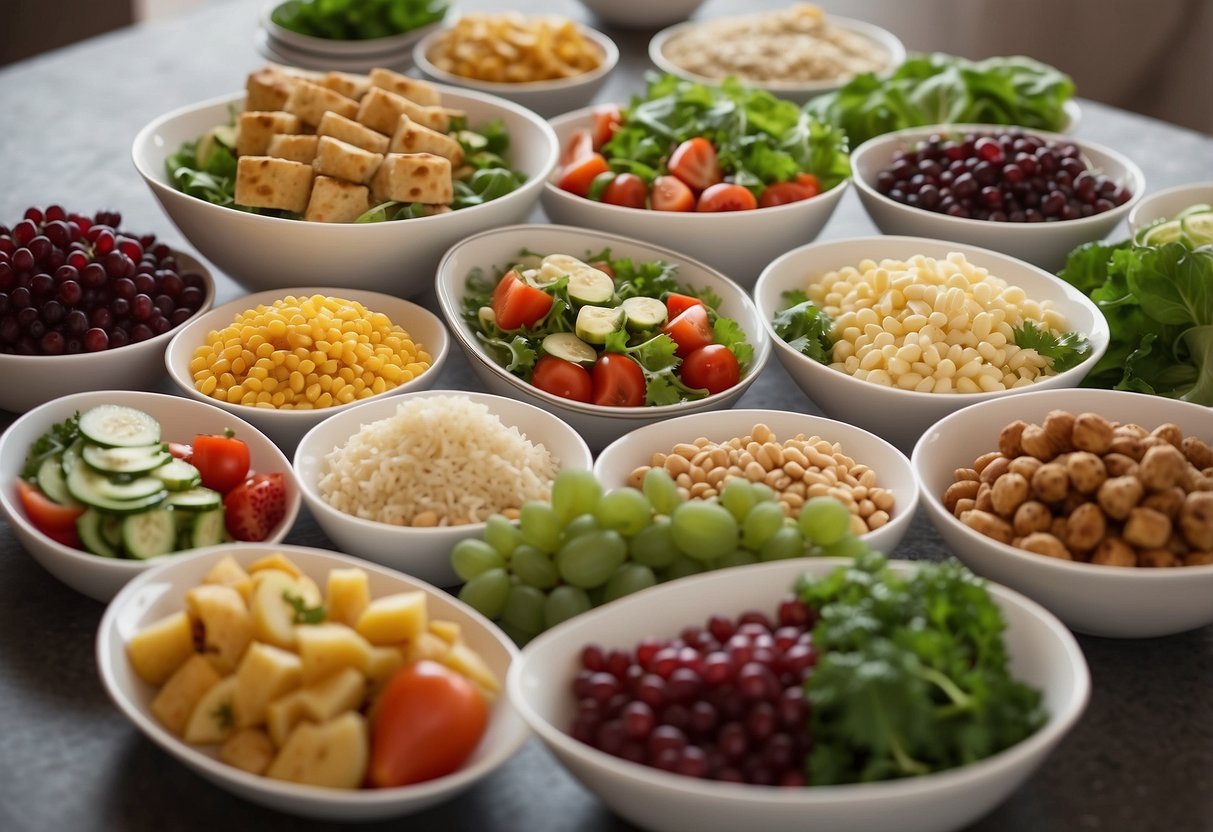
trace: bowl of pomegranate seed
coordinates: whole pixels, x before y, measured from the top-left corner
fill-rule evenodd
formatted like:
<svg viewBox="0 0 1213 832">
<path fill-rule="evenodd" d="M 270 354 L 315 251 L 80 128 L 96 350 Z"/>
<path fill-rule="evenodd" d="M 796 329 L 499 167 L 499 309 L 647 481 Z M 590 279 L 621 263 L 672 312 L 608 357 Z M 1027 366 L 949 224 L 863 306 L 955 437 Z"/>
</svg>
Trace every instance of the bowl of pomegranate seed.
<svg viewBox="0 0 1213 832">
<path fill-rule="evenodd" d="M 937 238 L 1001 251 L 1053 271 L 1062 266 L 1069 252 L 1083 243 L 1104 238 L 1126 217 L 1145 192 L 1144 174 L 1132 160 L 1104 146 L 1058 134 L 997 125 L 939 125 L 904 129 L 871 139 L 857 148 L 851 156 L 853 179 L 863 206 L 882 233 Z"/>
<path fill-rule="evenodd" d="M 215 286 L 208 270 L 195 258 L 157 241 L 156 236 L 124 230 L 120 213 L 104 210 L 88 217 L 54 205 L 44 208 L 31 207 L 12 226 L 0 225 L 0 379 L 0 409 L 19 413 L 58 397 L 89 390 L 154 388 L 163 374 L 165 349 L 175 329 L 210 308 Z"/>
</svg>

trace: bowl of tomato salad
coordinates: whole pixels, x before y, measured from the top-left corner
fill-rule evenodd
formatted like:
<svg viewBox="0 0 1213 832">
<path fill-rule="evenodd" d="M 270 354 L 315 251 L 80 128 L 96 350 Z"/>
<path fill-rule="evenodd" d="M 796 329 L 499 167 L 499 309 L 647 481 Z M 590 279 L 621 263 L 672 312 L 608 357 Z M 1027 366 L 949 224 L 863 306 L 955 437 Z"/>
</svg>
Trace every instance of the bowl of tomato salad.
<svg viewBox="0 0 1213 832">
<path fill-rule="evenodd" d="M 551 121 L 562 148 L 561 160 L 545 184 L 541 203 L 552 222 L 601 229 L 667 246 L 699 258 L 748 289 L 753 286 L 765 260 L 815 239 L 832 214 L 847 187 L 849 168 L 846 137 L 839 129 L 814 121 L 794 104 L 730 80 L 716 88 L 662 75 L 650 81 L 645 93 L 624 106 L 609 104 L 570 112 Z"/>
<path fill-rule="evenodd" d="M 771 350 L 754 303 L 739 285 L 705 264 L 663 247 L 601 231 L 553 225 L 519 225 L 477 234 L 451 248 L 439 266 L 436 284 L 441 313 L 488 391 L 533 403 L 569 421 L 594 451 L 633 429 L 673 416 L 731 407 L 763 370 Z"/>
</svg>

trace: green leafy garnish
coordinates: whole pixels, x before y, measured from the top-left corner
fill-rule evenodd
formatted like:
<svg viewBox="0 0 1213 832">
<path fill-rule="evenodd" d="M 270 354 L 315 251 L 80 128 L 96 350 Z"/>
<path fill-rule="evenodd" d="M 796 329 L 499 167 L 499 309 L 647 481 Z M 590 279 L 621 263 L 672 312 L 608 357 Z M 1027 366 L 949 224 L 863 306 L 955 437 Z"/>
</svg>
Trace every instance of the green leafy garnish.
<svg viewBox="0 0 1213 832">
<path fill-rule="evenodd" d="M 288 0 L 274 8 L 271 14 L 273 22 L 289 30 L 314 37 L 337 40 L 361 40 L 386 37 L 411 31 L 441 20 L 447 11 L 448 5 L 444 0 Z"/>
<path fill-rule="evenodd" d="M 499 362 L 504 364 L 507 370 L 518 375 L 529 376 L 538 357 L 536 350 L 532 348 L 526 336 L 522 335 L 516 335 L 510 339 L 485 337 L 482 333 L 477 333 L 478 339 L 487 346 L 499 353 Z"/>
<path fill-rule="evenodd" d="M 312 607 L 308 607 L 305 600 L 298 594 L 286 588 L 283 592 L 283 598 L 292 608 L 294 612 L 294 624 L 300 624 L 313 625 L 323 623 L 326 618 L 326 609 L 322 604 Z"/>
<path fill-rule="evenodd" d="M 21 478 L 33 482 L 39 468 L 46 459 L 59 456 L 81 436 L 78 423 L 80 413 L 78 411 L 61 423 L 53 425 L 48 431 L 37 439 L 28 451 L 21 473 Z"/>
<path fill-rule="evenodd" d="M 803 291 L 795 290 L 782 293 L 783 301 L 788 306 L 775 316 L 773 323 L 774 332 L 795 350 L 823 364 L 830 364 L 832 355 L 833 343 L 831 335 L 833 323 L 826 313 L 810 301 Z"/>
<path fill-rule="evenodd" d="M 234 716 L 231 705 L 226 702 L 219 704 L 211 713 L 211 716 L 219 725 L 224 731 L 234 726 Z"/>
<path fill-rule="evenodd" d="M 677 357 L 677 343 L 669 336 L 662 333 L 634 346 L 627 346 L 627 333 L 620 331 L 607 336 L 605 351 L 629 355 L 639 364 L 646 380 L 646 392 L 645 405 L 650 406 L 662 406 L 697 400 L 707 396 L 709 391 L 689 387 L 674 373 L 682 361 Z"/>
<path fill-rule="evenodd" d="M 1049 329 L 1038 327 L 1032 320 L 1025 320 L 1022 328 L 1013 330 L 1016 345 L 1022 349 L 1032 349 L 1050 361 L 1052 370 L 1056 373 L 1060 373 L 1079 365 L 1090 352 L 1090 344 L 1086 337 L 1076 332 L 1068 332 L 1056 337 Z"/>
</svg>

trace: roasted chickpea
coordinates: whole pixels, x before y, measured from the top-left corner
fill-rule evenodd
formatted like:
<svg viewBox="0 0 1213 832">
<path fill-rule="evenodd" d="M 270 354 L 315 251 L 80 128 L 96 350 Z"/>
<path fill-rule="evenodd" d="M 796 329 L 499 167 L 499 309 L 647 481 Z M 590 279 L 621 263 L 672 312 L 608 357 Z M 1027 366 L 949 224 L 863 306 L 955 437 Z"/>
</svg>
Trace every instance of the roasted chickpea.
<svg viewBox="0 0 1213 832">
<path fill-rule="evenodd" d="M 1098 503 L 1108 517 L 1115 520 L 1122 520 L 1128 517 L 1131 510 L 1137 506 L 1142 497 L 1144 490 L 1139 480 L 1133 476 L 1121 476 L 1108 479 L 1099 487 L 1097 498 Z"/>
<path fill-rule="evenodd" d="M 1108 477 L 1136 476 L 1138 472 L 1138 464 L 1136 460 L 1123 454 L 1115 453 L 1104 454 L 1103 460 Z"/>
<path fill-rule="evenodd" d="M 1114 429 L 1112 423 L 1098 414 L 1087 412 L 1078 415 L 1075 420 L 1071 437 L 1072 444 L 1076 449 L 1097 454 L 1102 454 L 1107 452 L 1112 441 Z"/>
<path fill-rule="evenodd" d="M 993 460 L 981 470 L 979 477 L 981 482 L 993 485 L 995 481 L 1009 470 L 1011 460 L 1005 457 L 1000 457 Z"/>
<path fill-rule="evenodd" d="M 973 468 L 978 474 L 982 473 L 989 464 L 995 460 L 1003 456 L 999 451 L 991 451 L 978 457 L 974 462 Z"/>
<path fill-rule="evenodd" d="M 1022 452 L 1046 462 L 1052 460 L 1069 443 L 1067 438 L 1064 445 L 1055 443 L 1055 437 L 1051 436 L 1043 426 L 1035 425 L 1028 425 L 1024 429 L 1020 438 Z"/>
<path fill-rule="evenodd" d="M 1038 501 L 1030 500 L 1021 504 L 1015 512 L 1012 523 L 1014 531 L 1017 535 L 1024 537 L 1036 532 L 1049 532 L 1054 517 L 1046 505 Z"/>
<path fill-rule="evenodd" d="M 961 515 L 960 519 L 963 523 L 979 533 L 1003 543 L 1010 544 L 1014 536 L 1011 525 L 996 515 L 986 511 L 974 509 Z"/>
<path fill-rule="evenodd" d="M 1018 544 L 1018 548 L 1035 553 L 1064 560 L 1073 560 L 1071 553 L 1061 541 L 1051 534 L 1040 532 L 1035 532 L 1022 538 Z"/>
<path fill-rule="evenodd" d="M 1106 519 L 1097 504 L 1088 502 L 1080 505 L 1069 513 L 1066 522 L 1066 533 L 1063 541 L 1071 551 L 1084 552 L 1094 549 L 1106 535 Z"/>
<path fill-rule="evenodd" d="M 958 501 L 965 498 L 975 499 L 982 484 L 975 480 L 960 480 L 955 482 L 948 488 L 943 497 L 944 506 L 950 511 L 954 513 Z"/>
<path fill-rule="evenodd" d="M 1148 449 L 1140 460 L 1139 477 L 1147 490 L 1158 492 L 1171 488 L 1180 480 L 1186 468 L 1187 462 L 1181 451 L 1169 444 L 1163 443 Z"/>
<path fill-rule="evenodd" d="M 1035 457 L 1025 456 L 1021 456 L 1011 461 L 1009 467 L 1009 471 L 1016 473 L 1028 480 L 1030 480 L 1032 476 L 1039 467 L 1045 463 Z"/>
<path fill-rule="evenodd" d="M 1165 490 L 1149 495 L 1140 503 L 1141 506 L 1159 511 L 1174 521 L 1184 504 L 1186 495 L 1183 489 L 1177 485 Z"/>
<path fill-rule="evenodd" d="M 1045 503 L 1058 503 L 1063 501 L 1069 493 L 1069 478 L 1064 466 L 1054 463 L 1045 463 L 1033 475 L 1031 479 L 1031 490 L 1035 499 Z"/>
<path fill-rule="evenodd" d="M 1069 454 L 1065 462 L 1067 474 L 1074 489 L 1083 494 L 1094 494 L 1108 477 L 1103 461 L 1094 453 L 1082 451 Z"/>
<path fill-rule="evenodd" d="M 1123 567 L 1133 567 L 1137 565 L 1137 555 L 1134 549 L 1117 536 L 1107 536 L 1099 544 L 1091 555 L 1090 562 L 1094 564 Z"/>
<path fill-rule="evenodd" d="M 1185 540 L 1194 550 L 1213 550 L 1213 491 L 1198 491 L 1187 495 L 1178 515 L 1179 526 Z"/>
<path fill-rule="evenodd" d="M 1179 567 L 1181 563 L 1174 553 L 1167 549 L 1159 548 L 1153 548 L 1137 552 L 1137 564 L 1143 567 L 1162 568 Z"/>
<path fill-rule="evenodd" d="M 1183 432 L 1177 425 L 1170 423 L 1165 423 L 1155 428 L 1151 433 L 1151 435 L 1160 439 L 1179 449 L 1183 439 Z"/>
<path fill-rule="evenodd" d="M 998 443 L 1000 454 L 1009 459 L 1022 455 L 1021 437 L 1027 425 L 1023 420 L 1016 420 L 1003 428 L 999 434 Z"/>
<path fill-rule="evenodd" d="M 991 498 L 995 512 L 1004 518 L 1011 517 L 1019 506 L 1027 500 L 1030 490 L 1028 480 L 1018 474 L 1009 471 L 996 480 L 991 491 Z"/>
<path fill-rule="evenodd" d="M 967 480 L 980 481 L 979 472 L 972 468 L 957 468 L 954 472 L 954 481 L 965 481 Z"/>
<path fill-rule="evenodd" d="M 1113 439 L 1108 449 L 1113 453 L 1121 454 L 1137 461 L 1141 460 L 1147 448 L 1142 438 L 1134 435 L 1117 435 Z"/>
<path fill-rule="evenodd" d="M 1213 466 L 1213 449 L 1205 442 L 1196 436 L 1188 436 L 1181 441 L 1180 447 L 1188 461 L 1198 469 L 1205 469 Z"/>
<path fill-rule="evenodd" d="M 1068 451 L 1073 448 L 1072 436 L 1076 418 L 1072 413 L 1062 410 L 1053 410 L 1048 413 L 1042 425 L 1051 445 L 1059 451 Z"/>
<path fill-rule="evenodd" d="M 1140 549 L 1154 549 L 1164 546 L 1171 534 L 1172 526 L 1171 520 L 1165 514 L 1149 508 L 1137 507 L 1131 510 L 1123 528 L 1123 536 L 1126 541 Z"/>
<path fill-rule="evenodd" d="M 1213 551 L 1193 551 L 1186 554 L 1183 559 L 1183 566 L 1189 566 L 1208 565 L 1213 564 Z"/>
</svg>

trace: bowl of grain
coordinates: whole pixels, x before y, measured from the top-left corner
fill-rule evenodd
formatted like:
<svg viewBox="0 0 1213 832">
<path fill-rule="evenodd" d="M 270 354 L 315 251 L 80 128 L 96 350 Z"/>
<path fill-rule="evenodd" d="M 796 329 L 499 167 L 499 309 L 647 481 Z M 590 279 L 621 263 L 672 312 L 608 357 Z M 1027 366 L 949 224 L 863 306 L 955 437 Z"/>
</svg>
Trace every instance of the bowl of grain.
<svg viewBox="0 0 1213 832">
<path fill-rule="evenodd" d="M 302 438 L 293 460 L 305 504 L 325 532 L 343 552 L 377 562 L 443 587 L 458 583 L 448 557 L 454 544 L 467 537 L 483 537 L 489 517 L 498 513 L 514 519 L 524 502 L 549 498 L 551 482 L 561 468 L 591 468 L 592 456 L 585 442 L 569 425 L 545 410 L 513 399 L 477 392 L 436 390 L 405 394 L 352 407 L 324 420 Z"/>
</svg>

